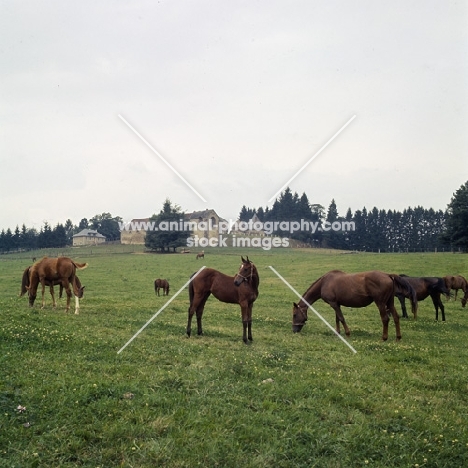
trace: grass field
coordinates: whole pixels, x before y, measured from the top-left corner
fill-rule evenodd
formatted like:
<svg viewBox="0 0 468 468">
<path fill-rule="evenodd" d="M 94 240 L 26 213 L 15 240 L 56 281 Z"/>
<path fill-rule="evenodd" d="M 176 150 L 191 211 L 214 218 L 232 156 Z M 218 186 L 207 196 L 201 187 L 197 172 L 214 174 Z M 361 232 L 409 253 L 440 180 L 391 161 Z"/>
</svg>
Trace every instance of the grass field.
<svg viewBox="0 0 468 468">
<path fill-rule="evenodd" d="M 423 276 L 468 273 L 467 256 L 447 253 L 413 254 L 353 254 L 316 250 L 206 250 L 205 260 L 195 260 L 195 255 L 146 255 L 137 249 L 116 246 L 112 249 L 78 249 L 62 252 L 90 265 L 78 275 L 86 288 L 79 315 L 64 312 L 65 298 L 54 311 L 48 290 L 45 309 L 40 309 L 40 295 L 34 309 L 29 309 L 26 297 L 18 298 L 22 270 L 31 263 L 30 255 L 0 257 L 0 467 L 345 467 L 468 467 L 468 348 L 468 311 L 455 301 L 445 302 L 447 322 L 436 322 L 431 299 L 420 303 L 418 319 L 402 320 L 402 341 L 395 342 L 395 329 L 391 321 L 388 342 L 381 342 L 382 323 L 375 304 L 363 309 L 343 310 L 352 334 L 348 341 L 357 351 L 356 355 L 313 314 L 300 334 L 291 333 L 291 309 L 296 297 L 268 268 L 270 264 L 301 293 L 319 276 L 335 267 L 351 272 L 373 269 Z M 185 337 L 189 293 L 185 289 L 121 354 L 117 352 L 168 300 L 154 295 L 153 280 L 164 276 L 171 283 L 170 299 L 202 264 L 233 275 L 238 269 L 241 254 L 250 256 L 260 272 L 260 295 L 253 309 L 253 344 L 243 344 L 239 307 L 209 299 L 204 313 L 204 336 Z M 332 326 L 335 313 L 320 300 L 314 306 Z"/>
</svg>

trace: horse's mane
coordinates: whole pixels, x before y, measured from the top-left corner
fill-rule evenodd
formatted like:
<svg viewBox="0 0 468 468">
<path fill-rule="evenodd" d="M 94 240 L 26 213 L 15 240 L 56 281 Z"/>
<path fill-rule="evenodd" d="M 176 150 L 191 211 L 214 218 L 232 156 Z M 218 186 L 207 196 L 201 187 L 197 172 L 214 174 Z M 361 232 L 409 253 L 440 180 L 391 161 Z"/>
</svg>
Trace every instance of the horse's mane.
<svg viewBox="0 0 468 468">
<path fill-rule="evenodd" d="M 260 280 L 256 266 L 252 263 L 254 262 L 250 262 L 252 267 L 252 286 L 258 293 L 258 289 L 260 282 Z"/>
</svg>

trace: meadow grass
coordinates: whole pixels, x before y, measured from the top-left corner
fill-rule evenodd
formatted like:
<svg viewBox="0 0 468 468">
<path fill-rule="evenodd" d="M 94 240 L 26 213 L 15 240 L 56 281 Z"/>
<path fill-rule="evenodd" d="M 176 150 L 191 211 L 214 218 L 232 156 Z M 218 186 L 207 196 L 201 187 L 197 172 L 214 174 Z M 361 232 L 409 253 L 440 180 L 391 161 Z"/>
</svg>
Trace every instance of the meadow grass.
<svg viewBox="0 0 468 468">
<path fill-rule="evenodd" d="M 296 297 L 268 267 L 273 266 L 301 295 L 312 282 L 328 270 L 337 268 L 352 272 L 374 269 L 413 275 L 467 274 L 466 256 L 455 254 L 351 254 L 333 251 L 280 249 L 272 250 L 205 249 L 205 259 L 196 261 L 194 254 L 145 254 L 140 250 L 115 246 L 112 250 L 76 249 L 67 253 L 80 262 L 87 261 L 90 267 L 77 273 L 86 288 L 79 315 L 64 312 L 65 298 L 54 311 L 48 290 L 45 309 L 40 310 L 40 294 L 34 309 L 29 308 L 26 297 L 18 298 L 22 270 L 31 263 L 29 254 L 0 257 L 0 466 L 11 467 L 267 467 L 460 467 L 468 465 L 468 394 L 467 365 L 468 311 L 455 301 L 445 302 L 447 322 L 436 322 L 431 299 L 420 303 L 418 319 L 402 320 L 402 341 L 395 342 L 395 328 L 390 321 L 388 342 L 381 342 L 382 324 L 375 304 L 363 309 L 343 309 L 352 334 L 348 341 L 358 351 L 355 355 L 313 313 L 300 335 L 291 333 L 291 309 Z M 209 298 L 204 313 L 204 336 L 185 337 L 189 293 L 185 290 L 118 355 L 118 351 L 169 299 L 154 295 L 153 280 L 158 277 L 169 279 L 172 297 L 202 264 L 233 275 L 238 269 L 241 254 L 254 260 L 260 275 L 260 295 L 253 308 L 253 344 L 243 344 L 240 308 Z M 334 326 L 334 311 L 321 300 L 314 307 Z"/>
</svg>

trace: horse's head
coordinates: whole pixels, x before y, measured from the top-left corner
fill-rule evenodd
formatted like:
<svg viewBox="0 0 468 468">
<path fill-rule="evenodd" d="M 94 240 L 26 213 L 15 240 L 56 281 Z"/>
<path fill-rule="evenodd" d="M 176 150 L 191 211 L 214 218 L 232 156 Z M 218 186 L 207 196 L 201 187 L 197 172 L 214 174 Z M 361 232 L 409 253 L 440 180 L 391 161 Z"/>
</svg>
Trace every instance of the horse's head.
<svg viewBox="0 0 468 468">
<path fill-rule="evenodd" d="M 308 307 L 304 305 L 299 305 L 293 302 L 292 323 L 292 328 L 294 333 L 300 332 L 308 319 L 307 315 Z"/>
<path fill-rule="evenodd" d="M 77 287 L 76 293 L 76 297 L 81 298 L 82 298 L 84 294 L 84 290 L 85 286 L 83 286 L 78 288 Z"/>
<path fill-rule="evenodd" d="M 468 289 L 464 296 L 461 300 L 462 307 L 465 307 L 468 300 Z"/>
<path fill-rule="evenodd" d="M 235 275 L 234 280 L 234 285 L 239 286 L 244 282 L 249 282 L 252 277 L 255 268 L 253 264 L 248 257 L 245 259 L 241 256 L 242 263 L 237 274 Z"/>
<path fill-rule="evenodd" d="M 37 288 L 34 290 L 29 286 L 27 286 L 26 289 L 28 290 L 29 302 L 29 306 L 32 307 L 33 307 L 36 298 Z"/>
</svg>

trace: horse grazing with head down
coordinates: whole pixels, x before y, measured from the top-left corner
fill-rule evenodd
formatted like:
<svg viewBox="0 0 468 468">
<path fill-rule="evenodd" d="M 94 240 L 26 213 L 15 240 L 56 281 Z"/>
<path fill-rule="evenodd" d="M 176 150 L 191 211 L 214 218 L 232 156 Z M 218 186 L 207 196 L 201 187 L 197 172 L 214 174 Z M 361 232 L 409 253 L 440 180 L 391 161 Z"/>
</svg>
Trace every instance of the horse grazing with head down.
<svg viewBox="0 0 468 468">
<path fill-rule="evenodd" d="M 461 299 L 462 307 L 465 307 L 468 300 L 468 282 L 464 277 L 460 275 L 454 276 L 446 276 L 443 278 L 446 286 L 448 290 L 455 290 L 454 300 L 456 300 L 458 291 L 460 288 L 464 293 L 464 297 Z"/>
<path fill-rule="evenodd" d="M 163 279 L 157 279 L 154 282 L 155 292 L 159 297 L 160 293 L 160 289 L 162 289 L 163 295 L 169 295 L 169 284 L 167 280 Z"/>
<path fill-rule="evenodd" d="M 204 251 L 200 252 L 196 255 L 196 260 L 200 259 L 198 258 L 203 258 L 204 260 Z"/>
<path fill-rule="evenodd" d="M 30 285 L 30 271 L 32 267 L 31 265 L 24 270 L 22 278 L 22 282 L 21 286 L 20 297 L 27 293 Z M 61 298 L 63 293 L 63 286 L 60 280 L 55 280 L 51 282 L 46 279 L 45 285 L 49 287 L 53 302 L 53 307 L 56 308 L 56 302 L 54 292 L 54 286 L 58 284 L 60 286 L 59 291 L 59 298 Z M 80 299 L 83 295 L 83 291 L 84 287 L 82 287 L 79 277 L 75 275 L 75 281 L 77 290 L 80 291 Z"/>
<path fill-rule="evenodd" d="M 436 320 L 438 320 L 438 311 L 440 307 L 442 317 L 442 321 L 445 321 L 445 311 L 441 299 L 441 294 L 449 295 L 450 291 L 446 288 L 444 280 L 442 278 L 434 277 L 411 277 L 401 274 L 400 277 L 404 278 L 412 287 L 415 290 L 417 301 L 421 301 L 430 296 L 434 305 L 436 314 Z M 402 309 L 402 316 L 407 319 L 408 317 L 405 304 L 405 298 L 409 297 L 407 290 L 400 288 L 398 284 L 397 286 L 395 294 L 401 305 Z M 414 313 L 414 317 L 416 320 L 416 313 Z"/>
<path fill-rule="evenodd" d="M 366 307 L 374 301 L 379 310 L 383 327 L 382 341 L 386 341 L 388 337 L 388 326 L 390 313 L 395 323 L 397 341 L 401 339 L 399 317 L 394 306 L 394 298 L 396 285 L 407 289 L 411 298 L 411 302 L 414 313 L 417 309 L 417 302 L 415 292 L 408 283 L 397 275 L 376 271 L 372 271 L 353 274 L 348 274 L 338 270 L 332 270 L 314 282 L 303 295 L 299 304 L 293 303 L 293 331 L 299 333 L 307 320 L 308 307 L 321 298 L 335 310 L 336 330 L 340 334 L 340 322 L 343 326 L 348 337 L 350 332 L 341 310 L 341 306 L 359 308 Z"/>
<path fill-rule="evenodd" d="M 259 277 L 257 269 L 247 256 L 246 260 L 241 256 L 242 263 L 236 275 L 234 276 L 229 276 L 210 268 L 203 269 L 190 283 L 189 290 L 190 305 L 188 311 L 188 320 L 186 332 L 190 338 L 192 317 L 196 313 L 197 321 L 198 335 L 202 335 L 202 317 L 205 304 L 209 296 L 213 294 L 218 300 L 222 302 L 240 305 L 243 327 L 243 340 L 246 344 L 253 340 L 252 335 L 252 310 L 253 304 L 258 296 Z"/>
<path fill-rule="evenodd" d="M 50 258 L 46 257 L 37 262 L 30 268 L 29 275 L 29 286 L 25 286 L 29 293 L 29 306 L 33 306 L 36 298 L 38 285 L 42 284 L 42 309 L 45 305 L 44 294 L 46 285 L 60 284 L 66 292 L 67 296 L 67 301 L 66 312 L 70 307 L 70 301 L 72 294 L 71 286 L 75 295 L 75 314 L 79 314 L 79 298 L 83 297 L 84 288 L 76 277 L 76 269 L 85 269 L 88 265 L 87 263 L 81 264 L 75 262 L 67 257 Z"/>
</svg>

